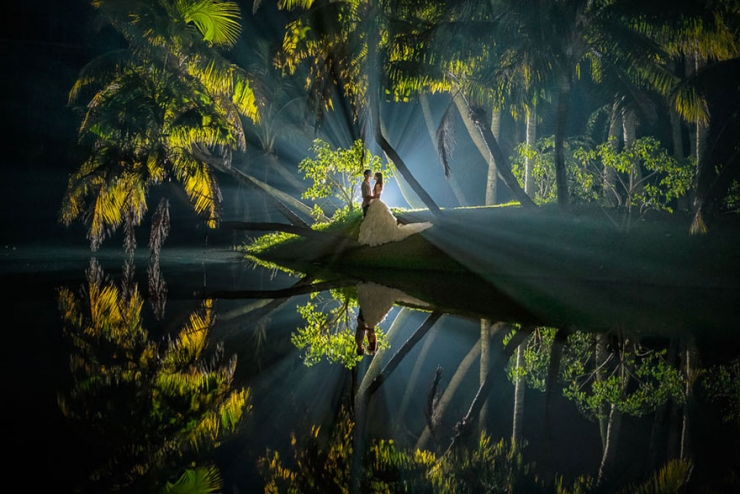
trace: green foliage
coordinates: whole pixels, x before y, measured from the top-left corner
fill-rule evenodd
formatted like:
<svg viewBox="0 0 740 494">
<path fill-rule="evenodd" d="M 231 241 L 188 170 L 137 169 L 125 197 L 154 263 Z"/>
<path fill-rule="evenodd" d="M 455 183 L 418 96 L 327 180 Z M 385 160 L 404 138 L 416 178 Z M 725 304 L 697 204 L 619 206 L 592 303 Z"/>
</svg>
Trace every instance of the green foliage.
<svg viewBox="0 0 740 494">
<path fill-rule="evenodd" d="M 616 172 L 615 176 L 620 186 L 618 193 L 624 196 L 620 202 L 629 208 L 638 207 L 640 214 L 650 210 L 672 212 L 670 202 L 685 195 L 691 186 L 694 167 L 691 160 L 677 161 L 662 147 L 659 141 L 652 137 L 644 137 L 634 141 L 632 145 L 618 152 L 614 138 L 608 142 L 598 145 L 595 149 L 587 150 L 582 148 L 575 151 L 574 156 L 586 166 L 602 169 L 611 169 Z M 635 175 L 635 169 L 639 167 L 640 173 Z"/>
<path fill-rule="evenodd" d="M 702 386 L 707 392 L 710 399 L 722 403 L 723 407 L 723 420 L 726 422 L 735 422 L 740 423 L 740 359 L 735 359 L 728 364 L 714 366 L 706 370 L 702 379 Z"/>
<path fill-rule="evenodd" d="M 331 363 L 338 363 L 349 369 L 353 368 L 363 357 L 356 354 L 355 330 L 357 317 L 355 311 L 357 307 L 356 295 L 351 288 L 342 290 L 330 290 L 331 298 L 325 300 L 315 293 L 312 298 L 318 299 L 316 304 L 309 301 L 306 305 L 297 307 L 299 313 L 305 321 L 305 325 L 294 332 L 291 338 L 292 343 L 299 349 L 304 351 L 303 356 L 304 362 L 308 367 L 326 359 Z M 379 326 L 375 328 L 379 350 L 388 347 L 388 342 L 385 333 Z"/>
<path fill-rule="evenodd" d="M 306 179 L 312 180 L 312 185 L 303 193 L 302 198 L 313 200 L 331 198 L 338 199 L 343 206 L 353 210 L 355 206 L 354 202 L 358 184 L 362 179 L 364 170 L 369 169 L 382 172 L 386 179 L 392 177 L 393 169 L 389 163 L 384 165 L 380 157 L 372 155 L 365 147 L 362 140 L 356 140 L 349 149 L 339 148 L 332 150 L 330 145 L 321 139 L 315 139 L 310 149 L 314 154 L 316 158 L 306 158 L 299 163 L 298 167 Z M 316 216 L 323 215 L 321 207 L 317 203 L 314 207 Z"/>
<path fill-rule="evenodd" d="M 554 203 L 557 199 L 557 195 L 555 171 L 555 158 L 554 137 L 546 137 L 538 140 L 534 147 L 522 143 L 518 145 L 515 151 L 516 155 L 512 160 L 512 171 L 520 184 L 524 184 L 526 160 L 529 158 L 535 190 L 534 203 L 539 204 Z M 568 179 L 568 189 L 571 196 L 569 200 L 573 203 L 586 203 L 595 201 L 598 197 L 598 173 L 591 167 L 576 159 L 576 155 L 571 151 L 572 143 L 565 142 L 565 156 L 566 172 Z"/>
</svg>

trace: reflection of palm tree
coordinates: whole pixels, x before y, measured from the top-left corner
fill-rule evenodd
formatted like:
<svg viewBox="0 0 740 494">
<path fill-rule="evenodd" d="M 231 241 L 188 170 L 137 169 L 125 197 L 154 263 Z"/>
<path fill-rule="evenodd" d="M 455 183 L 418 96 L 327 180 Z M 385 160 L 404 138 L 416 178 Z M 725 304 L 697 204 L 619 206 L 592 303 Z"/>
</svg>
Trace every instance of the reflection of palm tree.
<svg viewBox="0 0 740 494">
<path fill-rule="evenodd" d="M 206 301 L 201 309 L 191 314 L 188 323 L 175 337 L 163 343 L 151 341 L 140 320 L 143 301 L 135 285 L 122 292 L 113 282 L 106 282 L 100 265 L 93 258 L 88 273 L 88 285 L 80 298 L 64 287 L 59 290 L 59 305 L 64 321 L 64 330 L 73 347 L 70 357 L 70 366 L 76 386 L 59 396 L 59 404 L 65 416 L 78 421 L 101 438 L 99 456 L 103 459 L 89 478 L 90 485 L 99 491 L 120 488 L 131 488 L 151 492 L 154 486 L 162 487 L 173 474 L 179 474 L 186 466 L 199 463 L 198 459 L 228 433 L 234 431 L 248 406 L 249 390 L 232 388 L 236 362 L 235 358 L 222 363 L 222 349 L 208 352 L 208 335 L 213 323 L 212 302 Z"/>
</svg>

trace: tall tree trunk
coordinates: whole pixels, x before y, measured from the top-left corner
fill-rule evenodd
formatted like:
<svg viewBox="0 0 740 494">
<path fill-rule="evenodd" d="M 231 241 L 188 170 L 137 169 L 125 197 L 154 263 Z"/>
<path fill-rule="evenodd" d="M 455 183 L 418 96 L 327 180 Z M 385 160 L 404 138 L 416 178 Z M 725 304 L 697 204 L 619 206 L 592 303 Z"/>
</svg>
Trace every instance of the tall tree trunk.
<svg viewBox="0 0 740 494">
<path fill-rule="evenodd" d="M 453 99 L 465 127 L 471 139 L 481 155 L 484 159 L 487 165 L 487 183 L 488 185 L 490 175 L 498 173 L 494 158 L 487 145 L 480 133 L 475 123 L 470 116 L 470 109 L 467 102 L 462 94 L 459 91 L 454 94 Z M 487 186 L 484 200 L 486 205 L 488 202 L 488 186 Z"/>
<path fill-rule="evenodd" d="M 486 144 L 495 164 L 504 181 L 512 192 L 515 198 L 524 207 L 537 207 L 532 200 L 525 192 L 512 173 L 511 168 L 503 153 L 486 120 L 484 110 L 480 108 L 475 108 L 468 107 L 472 120 L 476 125 L 483 139 Z"/>
<path fill-rule="evenodd" d="M 637 122 L 635 113 L 631 110 L 624 110 L 622 119 L 624 147 L 628 148 L 634 145 L 636 134 L 636 128 Z M 643 188 L 641 184 L 642 176 L 639 160 L 635 159 L 631 167 L 629 177 L 629 202 L 627 206 L 630 213 L 632 212 L 632 201 L 630 200 L 635 194 L 639 194 Z"/>
<path fill-rule="evenodd" d="M 535 148 L 537 135 L 537 120 L 536 105 L 532 104 L 527 107 L 526 112 L 526 144 L 530 150 Z M 525 173 L 524 188 L 525 192 L 530 198 L 534 199 L 536 193 L 533 175 L 533 160 L 528 155 L 525 160 Z"/>
<path fill-rule="evenodd" d="M 432 142 L 436 143 L 436 127 L 434 124 L 427 94 L 420 94 L 419 100 L 426 126 Z M 454 170 L 453 170 L 449 177 L 448 182 L 453 193 L 460 206 L 466 206 L 470 205 L 456 177 Z"/>
<path fill-rule="evenodd" d="M 552 397 L 554 392 L 563 352 L 567 339 L 568 334 L 565 329 L 561 328 L 556 331 L 551 350 L 547 374 L 545 382 L 544 401 L 544 440 L 545 458 L 544 463 L 551 466 L 553 462 L 552 424 Z"/>
<path fill-rule="evenodd" d="M 603 182 L 604 198 L 610 206 L 622 206 L 622 197 L 620 192 L 617 188 L 617 173 L 615 169 L 605 165 L 603 169 Z M 621 128 L 622 116 L 619 110 L 616 102 L 613 103 L 610 117 L 608 135 L 608 140 L 614 148 L 615 152 L 619 150 L 619 144 L 621 141 Z"/>
<path fill-rule="evenodd" d="M 555 135 L 555 165 L 557 196 L 558 204 L 562 210 L 569 208 L 569 196 L 565 160 L 565 140 L 567 129 L 571 82 L 564 76 L 561 81 L 560 88 L 557 98 Z"/>
<path fill-rule="evenodd" d="M 485 198 L 485 205 L 495 205 L 498 201 L 498 174 L 497 167 L 494 163 L 495 159 L 489 163 L 487 175 Z M 493 107 L 491 115 L 491 132 L 498 143 L 500 140 L 500 132 L 502 112 L 500 108 Z"/>
</svg>

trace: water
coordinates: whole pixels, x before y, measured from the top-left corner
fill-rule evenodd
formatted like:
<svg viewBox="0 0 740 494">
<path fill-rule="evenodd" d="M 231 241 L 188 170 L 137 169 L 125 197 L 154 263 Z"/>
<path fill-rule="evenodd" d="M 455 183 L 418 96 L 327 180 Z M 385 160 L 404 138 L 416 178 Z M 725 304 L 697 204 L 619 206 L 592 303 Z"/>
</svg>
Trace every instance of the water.
<svg viewBox="0 0 740 494">
<path fill-rule="evenodd" d="M 359 478 L 364 492 L 382 484 L 418 491 L 448 491 L 453 484 L 463 492 L 482 492 L 482 485 L 517 480 L 515 492 L 547 491 L 542 485 L 560 474 L 569 486 L 581 475 L 597 480 L 604 453 L 599 420 L 561 392 L 572 379 L 580 379 L 581 392 L 591 389 L 582 376 L 593 370 L 594 346 L 603 341 L 604 371 L 630 374 L 620 402 L 624 412 L 601 420 L 619 440 L 604 469 L 603 491 L 612 492 L 642 482 L 682 451 L 693 466 L 690 483 L 694 492 L 711 485 L 715 492 L 732 492 L 739 484 L 738 418 L 725 422 L 733 401 L 714 401 L 698 376 L 685 409 L 685 357 L 699 358 L 688 366 L 694 372 L 732 363 L 737 357 L 735 290 L 727 286 L 675 288 L 611 284 L 592 280 L 569 287 L 544 279 L 498 277 L 498 286 L 484 279 L 382 271 L 357 271 L 322 280 L 335 283 L 337 300 L 348 295 L 349 332 L 354 334 L 357 300 L 387 337 L 388 347 L 364 357 L 350 370 L 318 353 L 318 362 L 309 366 L 291 338 L 306 322 L 296 309 L 309 303 L 334 307 L 330 292 L 271 295 L 269 291 L 290 289 L 300 278 L 247 263 L 226 244 L 196 248 L 164 248 L 160 267 L 168 289 L 163 318 L 158 320 L 148 299 L 147 255 L 139 251 L 132 279 L 143 297 L 142 323 L 162 362 L 167 346 L 200 307 L 205 296 L 219 295 L 212 306 L 216 319 L 208 335 L 210 343 L 223 345 L 223 365 L 234 355 L 237 363 L 229 390 L 250 389 L 249 409 L 234 431 L 194 453 L 186 442 L 171 446 L 188 427 L 187 418 L 173 414 L 153 420 L 150 392 L 134 393 L 135 384 L 102 386 L 95 394 L 83 391 L 79 371 L 74 380 L 69 357 L 82 353 L 63 332 L 64 322 L 58 304 L 60 287 L 82 300 L 92 253 L 81 247 L 9 246 L 3 251 L 2 270 L 5 292 L 4 396 L 11 471 L 34 472 L 22 478 L 27 490 L 110 492 L 117 484 L 126 492 L 161 492 L 162 480 L 175 480 L 192 462 L 215 465 L 223 479 L 223 492 L 262 492 L 271 477 L 277 484 L 278 470 L 259 467 L 277 451 L 280 466 L 318 483 L 312 492 L 333 492 Z M 535 386 L 525 390 L 520 432 L 523 468 L 506 467 L 505 455 L 479 447 L 481 423 L 493 445 L 513 436 L 515 386 L 505 370 L 515 362 L 516 348 L 503 346 L 515 327 L 530 335 L 528 370 Z M 551 394 L 544 393 L 553 331 L 540 329 L 543 323 L 569 320 L 580 324 L 553 324 L 570 331 L 560 367 L 571 376 L 557 382 Z M 367 401 L 361 399 L 365 389 L 431 314 L 440 315 L 432 327 L 412 345 Z M 94 255 L 109 282 L 122 286 L 126 255 L 109 247 Z M 562 308 L 532 311 L 532 301 L 518 298 L 524 285 L 562 293 Z M 86 348 L 110 370 L 122 353 L 93 337 Z M 434 434 L 425 432 L 430 391 L 437 369 L 441 371 L 437 392 Z M 77 396 L 81 422 L 61 414 L 58 396 Z M 489 373 L 488 403 L 482 412 L 474 405 L 483 370 Z M 600 323 L 621 314 L 627 316 L 602 339 Z M 490 366 L 481 365 L 481 328 L 490 332 L 487 349 Z M 470 415 L 471 423 L 445 455 L 464 416 Z M 733 381 L 718 384 L 718 389 L 739 403 Z M 413 451 L 420 446 L 434 456 L 412 463 Z M 651 302 L 639 310 L 618 295 Z M 635 359 L 624 367 L 612 365 L 622 353 Z M 146 448 L 136 453 L 116 447 L 129 444 Z M 133 383 L 148 383 L 146 369 Z M 638 383 L 645 384 L 643 400 L 638 400 Z M 698 308 L 713 300 L 706 315 Z M 641 320 L 640 332 L 628 331 Z M 590 293 L 580 307 L 572 304 Z M 675 395 L 662 399 L 657 390 Z M 346 360 L 354 355 L 351 341 Z M 184 404 L 171 402 L 172 411 Z"/>
</svg>

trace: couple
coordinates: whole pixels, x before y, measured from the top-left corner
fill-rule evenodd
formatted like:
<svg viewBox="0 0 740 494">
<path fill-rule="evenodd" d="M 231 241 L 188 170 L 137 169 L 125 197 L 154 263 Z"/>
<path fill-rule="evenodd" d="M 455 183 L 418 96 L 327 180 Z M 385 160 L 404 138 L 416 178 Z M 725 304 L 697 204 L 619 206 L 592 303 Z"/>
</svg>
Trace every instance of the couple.
<svg viewBox="0 0 740 494">
<path fill-rule="evenodd" d="M 361 186 L 363 219 L 358 240 L 361 244 L 373 246 L 401 240 L 413 234 L 418 233 L 432 226 L 431 222 L 400 224 L 387 205 L 380 200 L 383 188 L 383 175 L 379 171 L 374 174 L 375 182 L 371 187 L 370 180 L 373 175 L 371 170 L 367 169 L 364 173 L 364 178 Z"/>
</svg>

